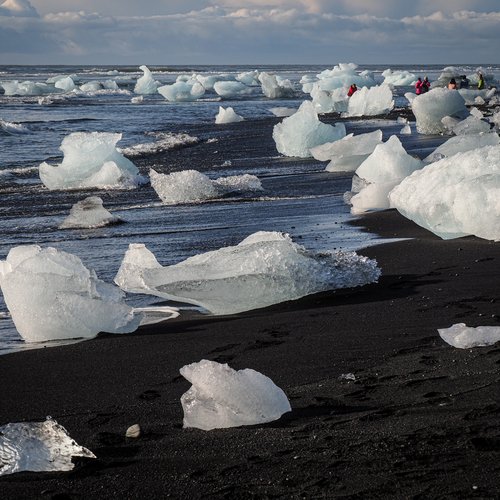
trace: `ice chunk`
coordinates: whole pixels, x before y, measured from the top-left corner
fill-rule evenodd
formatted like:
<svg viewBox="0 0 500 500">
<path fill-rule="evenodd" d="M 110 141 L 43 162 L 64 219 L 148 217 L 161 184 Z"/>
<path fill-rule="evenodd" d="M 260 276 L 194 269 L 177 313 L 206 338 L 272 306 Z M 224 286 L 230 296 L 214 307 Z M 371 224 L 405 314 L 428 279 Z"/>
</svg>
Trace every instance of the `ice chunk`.
<svg viewBox="0 0 500 500">
<path fill-rule="evenodd" d="M 228 194 L 238 192 L 261 191 L 262 187 L 259 179 L 255 176 L 247 174 L 238 176 L 233 176 L 211 180 L 205 175 L 195 170 L 188 170 L 166 174 L 159 173 L 151 168 L 150 173 L 151 185 L 161 199 L 166 204 L 193 203 L 215 198 L 219 198 Z"/>
<path fill-rule="evenodd" d="M 454 347 L 462 349 L 467 349 L 475 347 L 490 346 L 500 341 L 500 326 L 490 326 L 468 327 L 463 323 L 453 324 L 450 328 L 444 329 L 438 329 L 440 337 L 446 342 Z"/>
<path fill-rule="evenodd" d="M 104 88 L 102 84 L 98 81 L 90 81 L 85 83 L 80 86 L 80 90 L 84 92 L 95 92 L 100 90 Z"/>
<path fill-rule="evenodd" d="M 158 90 L 158 85 L 154 79 L 151 72 L 147 66 L 143 65 L 139 67 L 143 72 L 143 76 L 139 77 L 137 81 L 134 88 L 134 93 L 144 95 L 152 94 L 156 94 Z"/>
<path fill-rule="evenodd" d="M 456 136 L 449 139 L 424 159 L 424 162 L 429 163 L 437 161 L 445 157 L 449 157 L 461 152 L 464 152 L 490 145 L 496 145 L 500 144 L 500 137 L 495 133 L 478 134 L 473 134 Z"/>
<path fill-rule="evenodd" d="M 239 73 L 236 77 L 236 80 L 248 86 L 258 86 L 259 84 L 259 71 L 255 70 L 251 71 Z"/>
<path fill-rule="evenodd" d="M 0 284 L 6 304 L 18 331 L 25 341 L 34 342 L 72 338 L 90 338 L 102 331 L 113 333 L 126 333 L 134 331 L 140 323 L 141 316 L 134 314 L 133 310 L 123 302 L 123 293 L 117 288 L 98 279 L 93 271 L 89 271 L 77 256 L 50 247 L 43 249 L 36 245 L 12 247 L 5 261 L 0 261 Z"/>
<path fill-rule="evenodd" d="M 347 88 L 354 83 L 360 88 L 364 86 L 369 87 L 376 85 L 372 74 L 365 72 L 358 73 L 357 70 L 358 66 L 353 63 L 341 63 L 330 70 L 328 69 L 323 71 L 317 75 L 319 89 L 322 90 L 331 91 L 340 88 Z"/>
<path fill-rule="evenodd" d="M 214 91 L 220 96 L 224 98 L 229 98 L 245 96 L 249 95 L 253 92 L 251 88 L 244 84 L 240 82 L 234 81 L 219 81 L 214 84 Z"/>
<path fill-rule="evenodd" d="M 76 228 L 95 228 L 121 223 L 124 221 L 118 217 L 114 216 L 107 210 L 103 206 L 103 202 L 100 197 L 92 196 L 80 201 L 73 205 L 69 215 L 60 226 L 61 229 Z"/>
<path fill-rule="evenodd" d="M 76 88 L 76 86 L 74 82 L 70 76 L 67 76 L 56 81 L 55 83 L 55 87 L 62 90 L 66 92 L 70 92 Z"/>
<path fill-rule="evenodd" d="M 369 88 L 365 87 L 362 88 L 356 92 L 350 97 L 347 111 L 345 115 L 350 117 L 357 116 L 375 116 L 389 113 L 394 107 L 393 93 L 390 87 L 383 83 L 382 85 Z"/>
<path fill-rule="evenodd" d="M 215 314 L 231 314 L 263 307 L 322 291 L 363 285 L 377 280 L 381 272 L 375 262 L 352 252 L 314 253 L 293 242 L 288 235 L 274 232 L 259 232 L 251 235 L 237 245 L 223 248 L 191 257 L 184 261 L 168 267 L 160 267 L 153 254 L 143 246 L 133 245 L 126 254 L 114 281 L 124 290 L 136 293 L 147 293 L 170 299 L 199 305 Z"/>
<path fill-rule="evenodd" d="M 62 471 L 68 471 L 73 469 L 72 457 L 76 456 L 90 458 L 97 458 L 91 451 L 77 444 L 68 434 L 65 428 L 48 416 L 44 422 L 32 422 L 10 423 L 0 427 L 0 476 L 23 471 L 45 472 Z"/>
<path fill-rule="evenodd" d="M 489 133 L 491 128 L 489 123 L 478 118 L 474 116 L 470 116 L 464 120 L 453 126 L 453 132 L 457 135 L 465 135 L 472 134 L 476 135 L 482 133 Z"/>
<path fill-rule="evenodd" d="M 405 216 L 444 239 L 450 239 L 468 235 L 472 235 L 491 240 L 500 241 L 500 168 L 500 146 L 487 146 L 462 153 L 437 161 L 408 177 L 389 194 L 391 205 Z"/>
<path fill-rule="evenodd" d="M 369 184 L 358 192 L 357 194 L 351 193 L 353 195 L 348 198 L 348 203 L 352 205 L 351 213 L 355 215 L 361 214 L 368 211 L 379 210 L 384 210 L 390 208 L 388 197 L 388 195 L 391 191 L 400 181 L 388 181 L 390 182 L 373 183 Z"/>
<path fill-rule="evenodd" d="M 286 118 L 280 123 L 274 126 L 273 135 L 277 149 L 280 153 L 286 156 L 295 156 L 305 158 L 311 156 L 310 149 L 321 144 L 341 139 L 346 135 L 345 125 L 342 123 L 338 123 L 334 126 L 322 123 L 319 119 L 313 104 L 309 101 L 304 101 L 297 112 L 291 116 Z"/>
<path fill-rule="evenodd" d="M 488 90 L 466 89 L 459 89 L 458 91 L 464 99 L 467 105 L 471 105 L 476 104 L 476 99 L 481 99 L 484 105 L 484 100 L 487 96 Z"/>
<path fill-rule="evenodd" d="M 61 189 L 78 189 L 91 187 L 110 188 L 129 188 L 136 187 L 142 180 L 136 166 L 116 149 L 116 143 L 122 138 L 121 134 L 98 132 L 87 133 L 83 132 L 76 132 L 64 137 L 60 148 L 64 155 L 63 162 L 56 167 L 43 162 L 39 168 L 39 175 L 44 185 L 50 190 Z"/>
<path fill-rule="evenodd" d="M 58 92 L 60 92 L 60 89 L 56 89 L 54 86 L 50 86 L 44 83 L 28 81 L 20 82 L 16 80 L 11 81 L 4 81 L 0 82 L 0 85 L 3 87 L 5 96 L 35 96 Z"/>
<path fill-rule="evenodd" d="M 406 123 L 402 129 L 401 128 L 400 134 L 403 135 L 411 135 L 412 132 L 411 129 L 410 125 L 407 122 L 407 125 Z"/>
<path fill-rule="evenodd" d="M 270 111 L 274 116 L 279 117 L 287 117 L 292 115 L 297 112 L 297 108 L 281 107 L 272 107 L 274 108 L 270 108 Z"/>
<path fill-rule="evenodd" d="M 255 425 L 273 421 L 278 419 L 285 413 L 292 411 L 288 399 L 283 391 L 273 383 L 271 379 L 260 373 L 251 369 L 235 371 L 226 364 L 221 364 L 214 361 L 203 360 L 199 362 L 184 366 L 180 370 L 181 375 L 191 382 L 192 386 L 181 398 L 184 415 L 183 423 L 185 428 L 193 427 L 208 431 L 217 428 L 227 428 L 248 425 Z"/>
<path fill-rule="evenodd" d="M 315 159 L 322 161 L 331 160 L 325 170 L 332 172 L 339 171 L 355 171 L 359 166 L 374 150 L 376 146 L 382 143 L 382 132 L 380 129 L 370 133 L 355 135 L 351 134 L 337 141 L 317 146 L 311 149 L 311 153 Z"/>
<path fill-rule="evenodd" d="M 271 99 L 277 99 L 282 98 L 289 97 L 293 96 L 294 92 L 293 86 L 289 80 L 282 80 L 280 81 L 276 75 L 272 75 L 265 72 L 259 74 L 258 78 L 261 83 L 263 92 L 265 96 Z"/>
<path fill-rule="evenodd" d="M 0 119 L 0 132 L 3 132 L 9 135 L 17 135 L 30 134 L 31 130 L 23 124 L 19 123 L 11 122 Z"/>
<path fill-rule="evenodd" d="M 119 150 L 128 157 L 134 157 L 149 154 L 153 154 L 165 151 L 186 147 L 200 143 L 200 139 L 198 137 L 192 136 L 186 133 L 158 132 L 146 132 L 146 135 L 156 138 L 153 142 L 140 143 Z"/>
<path fill-rule="evenodd" d="M 313 84 L 310 94 L 314 105 L 318 113 L 329 113 L 333 112 L 342 113 L 347 111 L 349 100 L 346 89 L 342 88 L 338 88 L 330 91 L 320 89 L 319 84 Z"/>
<path fill-rule="evenodd" d="M 171 85 L 165 85 L 158 88 L 158 92 L 169 101 L 174 102 L 181 102 L 194 101 L 203 96 L 205 92 L 205 88 L 198 82 L 192 84 L 185 82 L 177 82 Z"/>
<path fill-rule="evenodd" d="M 244 121 L 244 118 L 236 113 L 232 107 L 223 108 L 222 106 L 219 106 L 219 111 L 216 116 L 215 123 L 218 124 L 224 124 Z"/>
<path fill-rule="evenodd" d="M 384 83 L 395 86 L 410 86 L 415 84 L 417 80 L 416 75 L 405 70 L 397 71 L 392 71 L 391 69 L 387 69 L 381 74 L 384 78 Z"/>
<path fill-rule="evenodd" d="M 458 91 L 441 88 L 435 88 L 426 93 L 416 96 L 413 100 L 411 104 L 413 112 L 416 118 L 416 123 L 417 131 L 422 134 L 440 134 L 447 131 L 441 120 L 447 116 L 463 119 L 469 114 L 462 96 Z"/>
<path fill-rule="evenodd" d="M 139 104 L 143 103 L 144 99 L 143 95 L 138 95 L 140 96 L 132 97 L 131 99 L 131 103 L 134 104 Z"/>
</svg>

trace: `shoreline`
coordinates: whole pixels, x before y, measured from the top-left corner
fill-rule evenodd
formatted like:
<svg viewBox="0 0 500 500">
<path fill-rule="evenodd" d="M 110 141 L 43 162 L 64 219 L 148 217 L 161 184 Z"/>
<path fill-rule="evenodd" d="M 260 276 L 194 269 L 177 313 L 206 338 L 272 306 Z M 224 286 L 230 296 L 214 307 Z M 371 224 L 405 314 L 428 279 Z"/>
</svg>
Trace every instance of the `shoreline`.
<svg viewBox="0 0 500 500">
<path fill-rule="evenodd" d="M 96 454 L 97 460 L 79 461 L 70 473 L 20 473 L 0 478 L 0 487 L 7 498 L 153 498 L 255 498 L 466 497 L 497 498 L 500 494 L 500 467 L 498 383 L 500 379 L 500 350 L 497 346 L 460 350 L 442 342 L 436 329 L 463 322 L 470 326 L 499 325 L 498 282 L 499 244 L 473 237 L 443 241 L 392 210 L 364 215 L 351 223 L 383 237 L 414 238 L 370 247 L 357 252 L 377 260 L 383 272 L 378 284 L 324 293 L 263 309 L 226 317 L 181 318 L 146 327 L 127 335 L 105 335 L 75 344 L 1 355 L 0 424 L 26 420 L 40 420 L 49 414 L 67 429 L 70 436 Z M 227 363 L 234 369 L 253 368 L 268 376 L 287 393 L 293 411 L 271 424 L 210 431 L 183 429 L 180 397 L 191 385 L 178 374 L 181 366 L 203 359 Z M 124 438 L 126 428 L 138 422 L 145 433 L 136 440 Z M 356 381 L 338 378 L 345 373 L 354 373 Z"/>
</svg>

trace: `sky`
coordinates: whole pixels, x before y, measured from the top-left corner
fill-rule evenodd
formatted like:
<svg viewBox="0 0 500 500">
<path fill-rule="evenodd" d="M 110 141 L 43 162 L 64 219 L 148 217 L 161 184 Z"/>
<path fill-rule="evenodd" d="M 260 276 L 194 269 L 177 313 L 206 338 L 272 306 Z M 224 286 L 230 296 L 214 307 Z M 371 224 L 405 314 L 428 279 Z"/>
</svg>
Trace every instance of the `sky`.
<svg viewBox="0 0 500 500">
<path fill-rule="evenodd" d="M 215 64 L 315 64 L 333 65 L 342 62 L 355 62 L 359 64 L 500 64 L 500 0 L 170 0 L 0 0 L 0 64 L 80 64 L 177 65 Z"/>
</svg>

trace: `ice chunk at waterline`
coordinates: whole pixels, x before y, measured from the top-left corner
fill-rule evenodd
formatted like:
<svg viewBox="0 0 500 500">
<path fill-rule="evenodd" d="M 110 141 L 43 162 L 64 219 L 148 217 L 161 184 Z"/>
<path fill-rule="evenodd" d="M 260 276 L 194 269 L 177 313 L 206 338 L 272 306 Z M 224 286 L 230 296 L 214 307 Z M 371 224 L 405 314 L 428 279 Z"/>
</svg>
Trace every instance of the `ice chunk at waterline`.
<svg viewBox="0 0 500 500">
<path fill-rule="evenodd" d="M 289 235 L 276 232 L 256 232 L 236 245 L 194 256 L 172 266 L 162 267 L 151 252 L 143 245 L 130 245 L 115 280 L 120 287 L 128 292 L 153 294 L 165 298 L 199 305 L 215 314 L 231 314 L 264 307 L 318 292 L 342 288 L 359 286 L 376 281 L 380 275 L 380 270 L 374 261 L 351 252 L 314 253 L 293 242 Z"/>
<path fill-rule="evenodd" d="M 349 99 L 347 112 L 343 115 L 350 117 L 357 116 L 375 116 L 389 113 L 394 107 L 393 93 L 389 86 L 383 83 L 382 85 L 369 88 L 364 87 L 353 94 Z"/>
<path fill-rule="evenodd" d="M 158 86 L 152 75 L 151 71 L 149 70 L 147 66 L 143 65 L 139 69 L 143 71 L 144 75 L 137 79 L 134 89 L 134 93 L 139 94 L 145 95 L 152 94 L 157 94 Z"/>
<path fill-rule="evenodd" d="M 90 458 L 97 458 L 91 451 L 77 444 L 68 434 L 65 428 L 48 416 L 45 422 L 32 422 L 10 423 L 0 427 L 0 476 L 23 471 L 45 472 L 64 471 L 72 470 L 74 466 L 71 459 L 75 456 Z"/>
<path fill-rule="evenodd" d="M 122 134 L 99 132 L 86 133 L 82 132 L 76 132 L 64 137 L 60 148 L 64 155 L 63 162 L 56 167 L 43 162 L 39 168 L 40 179 L 49 190 L 62 189 L 78 189 L 92 187 L 111 189 L 112 188 L 134 188 L 143 181 L 136 166 L 116 149 L 116 144 L 121 138 Z"/>
<path fill-rule="evenodd" d="M 247 174 L 236 176 L 221 177 L 213 181 L 205 175 L 195 170 L 188 170 L 166 174 L 159 173 L 151 168 L 150 173 L 151 185 L 161 199 L 166 204 L 173 204 L 197 202 L 220 197 L 232 193 L 241 192 L 262 191 L 263 189 L 260 180 L 255 176 Z"/>
<path fill-rule="evenodd" d="M 134 314 L 134 310 L 123 302 L 124 293 L 117 288 L 98 279 L 93 271 L 89 271 L 77 256 L 50 247 L 43 249 L 36 245 L 12 247 L 5 261 L 0 261 L 0 287 L 16 328 L 26 342 L 39 342 L 71 338 L 92 338 L 100 332 L 121 333 L 128 333 L 136 330 L 142 318 L 142 314 Z"/>
<path fill-rule="evenodd" d="M 453 324 L 450 328 L 444 329 L 438 329 L 440 337 L 446 342 L 456 348 L 466 349 L 475 347 L 490 346 L 500 341 L 500 326 L 490 326 L 468 327 L 463 323 Z"/>
<path fill-rule="evenodd" d="M 280 79 L 275 75 L 269 74 L 265 72 L 261 72 L 257 79 L 261 82 L 263 94 L 267 97 L 271 99 L 277 99 L 292 96 L 294 92 L 293 86 L 289 79 Z"/>
<path fill-rule="evenodd" d="M 224 124 L 244 121 L 244 118 L 236 113 L 232 107 L 223 108 L 222 106 L 219 106 L 219 111 L 215 119 L 215 124 Z"/>
<path fill-rule="evenodd" d="M 96 228 L 121 223 L 124 221 L 118 217 L 114 216 L 107 210 L 103 206 L 102 198 L 93 196 L 85 198 L 85 199 L 74 204 L 70 212 L 70 215 L 64 220 L 60 226 L 61 229 L 76 228 Z"/>
<path fill-rule="evenodd" d="M 465 101 L 458 91 L 440 88 L 435 88 L 426 93 L 413 97 L 413 94 L 404 94 L 411 102 L 411 106 L 416 119 L 416 123 L 417 131 L 422 134 L 440 134 L 446 132 L 446 128 L 441 121 L 444 117 L 448 116 L 462 119 L 466 117 L 469 113 L 465 105 Z"/>
<path fill-rule="evenodd" d="M 165 85 L 158 88 L 158 92 L 167 100 L 173 102 L 180 102 L 195 101 L 205 93 L 205 88 L 198 82 L 191 84 L 191 83 L 179 81 L 171 85 Z"/>
<path fill-rule="evenodd" d="M 280 123 L 274 126 L 273 135 L 277 149 L 280 153 L 286 156 L 293 156 L 305 158 L 312 156 L 310 149 L 321 144 L 338 140 L 346 136 L 346 131 L 343 123 L 338 123 L 333 126 L 320 121 L 312 103 L 309 101 L 304 101 L 297 112 Z"/>
<path fill-rule="evenodd" d="M 291 411 L 290 403 L 283 390 L 276 386 L 270 378 L 252 369 L 247 369 L 235 371 L 226 364 L 221 364 L 214 361 L 203 360 L 180 368 L 181 375 L 191 382 L 192 386 L 181 398 L 184 415 L 183 424 L 185 428 L 193 427 L 208 431 L 217 428 L 227 428 L 248 425 L 255 425 L 273 421 L 278 419 L 285 413 Z"/>
<path fill-rule="evenodd" d="M 500 241 L 500 157 L 500 146 L 496 145 L 472 150 L 439 160 L 414 173 L 402 181 L 389 195 L 390 204 L 406 217 L 444 239 L 448 239 L 471 235 L 495 241 Z"/>
<path fill-rule="evenodd" d="M 376 146 L 382 143 L 382 132 L 380 129 L 372 132 L 355 136 L 351 134 L 337 141 L 317 146 L 311 149 L 311 153 L 315 159 L 322 161 L 332 160 L 324 170 L 332 172 L 339 171 L 354 171 L 374 150 Z"/>
</svg>

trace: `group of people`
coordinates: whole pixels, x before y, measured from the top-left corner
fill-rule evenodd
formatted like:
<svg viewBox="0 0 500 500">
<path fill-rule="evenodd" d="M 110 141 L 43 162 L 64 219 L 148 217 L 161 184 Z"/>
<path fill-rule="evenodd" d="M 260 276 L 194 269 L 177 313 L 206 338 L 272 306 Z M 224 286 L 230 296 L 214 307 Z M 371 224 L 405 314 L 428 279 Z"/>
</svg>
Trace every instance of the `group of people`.
<svg viewBox="0 0 500 500">
<path fill-rule="evenodd" d="M 459 84 L 457 83 L 455 78 L 452 78 L 448 84 L 447 89 L 455 90 L 459 88 L 464 89 L 468 89 L 470 86 L 470 81 L 465 75 L 461 75 Z M 477 89 L 482 91 L 485 87 L 485 82 L 482 73 L 478 73 L 478 80 Z"/>
</svg>

